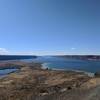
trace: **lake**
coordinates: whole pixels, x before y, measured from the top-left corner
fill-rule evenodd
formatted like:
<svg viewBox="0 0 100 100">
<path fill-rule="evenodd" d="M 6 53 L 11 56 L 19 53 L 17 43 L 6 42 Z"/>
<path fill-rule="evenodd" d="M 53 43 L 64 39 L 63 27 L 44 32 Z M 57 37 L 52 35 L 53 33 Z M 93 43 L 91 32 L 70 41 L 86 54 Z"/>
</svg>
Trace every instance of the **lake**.
<svg viewBox="0 0 100 100">
<path fill-rule="evenodd" d="M 0 77 L 3 76 L 4 76 L 10 73 L 14 72 L 18 70 L 17 68 L 7 68 L 5 69 L 0 69 Z"/>
<path fill-rule="evenodd" d="M 45 68 L 46 67 L 47 67 L 51 69 L 55 69 L 70 70 L 77 70 L 90 72 L 94 73 L 100 71 L 100 61 L 99 60 L 97 61 L 93 60 L 89 60 L 75 59 L 69 58 L 55 57 L 49 56 L 45 56 L 43 57 L 38 57 L 35 59 L 32 60 L 35 62 L 40 62 L 45 64 L 43 64 Z"/>
<path fill-rule="evenodd" d="M 77 59 L 73 58 L 75 59 L 69 58 L 56 57 L 50 56 L 38 56 L 40 57 L 29 59 L 22 59 L 19 61 L 32 62 L 43 63 L 42 66 L 43 64 L 43 68 L 55 69 L 68 70 L 74 70 L 83 71 L 95 73 L 95 72 L 99 72 L 100 70 L 100 61 L 88 60 Z M 0 76 L 3 76 L 8 74 L 12 72 L 14 72 L 18 70 L 17 68 L 8 68 L 6 69 L 0 69 Z"/>
<path fill-rule="evenodd" d="M 29 59 L 33 60 L 34 58 L 35 60 L 36 56 L 28 55 L 30 56 L 26 55 L 0 55 L 0 61 L 3 62 L 1 61 L 6 61 L 19 60 L 26 59 L 26 61 Z M 7 68 L 9 67 L 2 69 L 4 68 L 0 69 L 0 77 L 3 76 L 4 76 L 8 74 L 16 71 L 20 69 L 15 68 L 17 67 L 10 66 L 10 68 Z M 11 67 L 12 67 L 12 68 L 11 69 Z"/>
</svg>

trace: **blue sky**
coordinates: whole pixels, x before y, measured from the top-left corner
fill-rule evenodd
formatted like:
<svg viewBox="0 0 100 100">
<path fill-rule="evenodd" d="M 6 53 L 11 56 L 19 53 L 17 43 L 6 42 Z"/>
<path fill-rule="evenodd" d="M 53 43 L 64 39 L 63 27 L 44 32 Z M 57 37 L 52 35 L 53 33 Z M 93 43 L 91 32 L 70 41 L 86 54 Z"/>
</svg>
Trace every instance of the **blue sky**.
<svg viewBox="0 0 100 100">
<path fill-rule="evenodd" d="M 98 0 L 0 0 L 0 50 L 1 54 L 5 54 L 3 53 L 10 54 L 44 54 L 42 55 L 49 54 L 100 54 L 100 1 Z"/>
</svg>

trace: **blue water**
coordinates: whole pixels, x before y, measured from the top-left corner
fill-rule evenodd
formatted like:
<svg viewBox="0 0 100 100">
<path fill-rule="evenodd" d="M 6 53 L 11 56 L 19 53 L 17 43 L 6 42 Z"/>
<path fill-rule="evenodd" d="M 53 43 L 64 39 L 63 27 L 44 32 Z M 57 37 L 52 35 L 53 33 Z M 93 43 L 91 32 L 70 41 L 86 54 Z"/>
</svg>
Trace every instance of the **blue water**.
<svg viewBox="0 0 100 100">
<path fill-rule="evenodd" d="M 5 69 L 0 69 L 0 76 L 3 76 L 8 74 L 12 72 L 14 72 L 18 70 L 17 68 L 7 68 Z"/>
<path fill-rule="evenodd" d="M 35 56 L 33 56 L 29 55 L 31 56 L 25 55 L 0 55 L 0 61 L 4 61 L 17 60 L 22 60 L 23 61 L 22 59 L 26 60 L 25 61 L 26 63 L 29 59 L 29 61 L 31 61 L 37 57 Z M 4 68 L 0 69 L 0 77 L 3 76 L 4 76 L 10 73 L 17 71 L 18 69 L 14 67 L 11 68 L 11 65 L 9 69 L 9 67 L 7 68 L 6 68 L 2 69 Z M 30 60 L 30 59 L 31 59 L 32 60 Z"/>
<path fill-rule="evenodd" d="M 51 68 L 51 69 L 55 68 L 53 69 L 57 69 L 72 70 L 78 70 L 90 72 L 94 72 L 92 73 L 100 71 L 100 61 L 98 61 L 90 60 L 92 61 L 88 60 L 84 60 L 78 59 L 66 58 L 54 57 L 50 56 L 52 57 L 48 56 L 43 56 L 45 57 L 39 57 L 35 59 L 34 58 L 34 62 L 38 62 L 45 63 L 47 67 Z"/>
<path fill-rule="evenodd" d="M 57 69 L 70 70 L 78 70 L 90 72 L 94 73 L 100 71 L 100 61 L 96 61 L 92 60 L 94 61 L 90 60 L 92 61 L 86 60 L 77 59 L 65 58 L 56 57 L 48 56 L 41 56 L 43 57 L 38 57 L 34 59 L 35 58 L 31 59 L 24 59 L 20 61 L 31 62 L 38 62 L 43 63 L 47 66 L 46 67 L 53 69 Z M 0 69 L 0 76 L 3 76 L 9 74 L 9 73 L 14 72 L 18 70 L 17 68 L 8 68 L 6 69 Z"/>
</svg>

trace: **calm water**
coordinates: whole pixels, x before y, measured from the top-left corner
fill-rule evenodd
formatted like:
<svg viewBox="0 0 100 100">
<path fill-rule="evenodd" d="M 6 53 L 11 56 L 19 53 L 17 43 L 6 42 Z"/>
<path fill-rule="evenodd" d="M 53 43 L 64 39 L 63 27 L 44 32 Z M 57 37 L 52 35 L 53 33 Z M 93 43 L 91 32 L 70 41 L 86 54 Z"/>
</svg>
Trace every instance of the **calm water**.
<svg viewBox="0 0 100 100">
<path fill-rule="evenodd" d="M 87 60 L 73 59 L 64 58 L 56 57 L 44 56 L 46 57 L 39 57 L 33 60 L 36 62 L 39 62 L 44 63 L 45 66 L 43 67 L 53 68 L 51 69 L 55 68 L 53 69 L 58 69 L 73 70 L 78 70 L 91 72 L 95 73 L 94 72 L 100 71 L 100 61 L 91 61 Z"/>
<path fill-rule="evenodd" d="M 14 72 L 18 70 L 19 69 L 13 68 L 8 68 L 6 69 L 0 69 L 0 76 L 4 76 L 12 72 Z"/>
<path fill-rule="evenodd" d="M 55 57 L 46 56 L 42 57 L 38 57 L 34 59 L 35 58 L 31 59 L 24 59 L 20 61 L 31 62 L 38 62 L 43 63 L 44 67 L 47 67 L 52 69 L 56 69 L 71 70 L 79 70 L 83 71 L 92 72 L 94 73 L 100 71 L 100 61 L 92 61 L 86 60 L 72 59 L 65 58 Z M 3 76 L 8 74 L 12 72 L 14 72 L 18 70 L 17 68 L 9 68 L 5 69 L 1 69 L 0 72 L 0 76 Z"/>
<path fill-rule="evenodd" d="M 20 60 L 25 59 L 27 62 L 28 59 L 32 59 L 31 60 L 36 58 L 36 56 L 31 56 L 25 55 L 27 56 L 23 55 L 24 56 L 20 55 L 22 56 L 18 55 L 0 55 L 0 61 L 7 61 L 16 60 Z M 12 72 L 14 72 L 18 70 L 18 69 L 14 67 L 12 68 L 11 69 L 11 65 L 10 68 L 8 68 L 0 69 L 0 77 L 3 76 L 4 76 Z"/>
</svg>

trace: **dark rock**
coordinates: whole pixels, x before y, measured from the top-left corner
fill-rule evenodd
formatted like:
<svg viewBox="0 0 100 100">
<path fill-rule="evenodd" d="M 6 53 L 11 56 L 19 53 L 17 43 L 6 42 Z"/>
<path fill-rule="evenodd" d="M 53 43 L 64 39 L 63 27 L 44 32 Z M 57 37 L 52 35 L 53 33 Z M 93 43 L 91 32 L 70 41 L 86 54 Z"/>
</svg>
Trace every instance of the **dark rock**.
<svg viewBox="0 0 100 100">
<path fill-rule="evenodd" d="M 95 75 L 95 77 L 100 77 L 100 72 L 96 72 Z"/>
<path fill-rule="evenodd" d="M 67 89 L 70 90 L 73 88 L 70 86 L 68 86 Z"/>
</svg>

